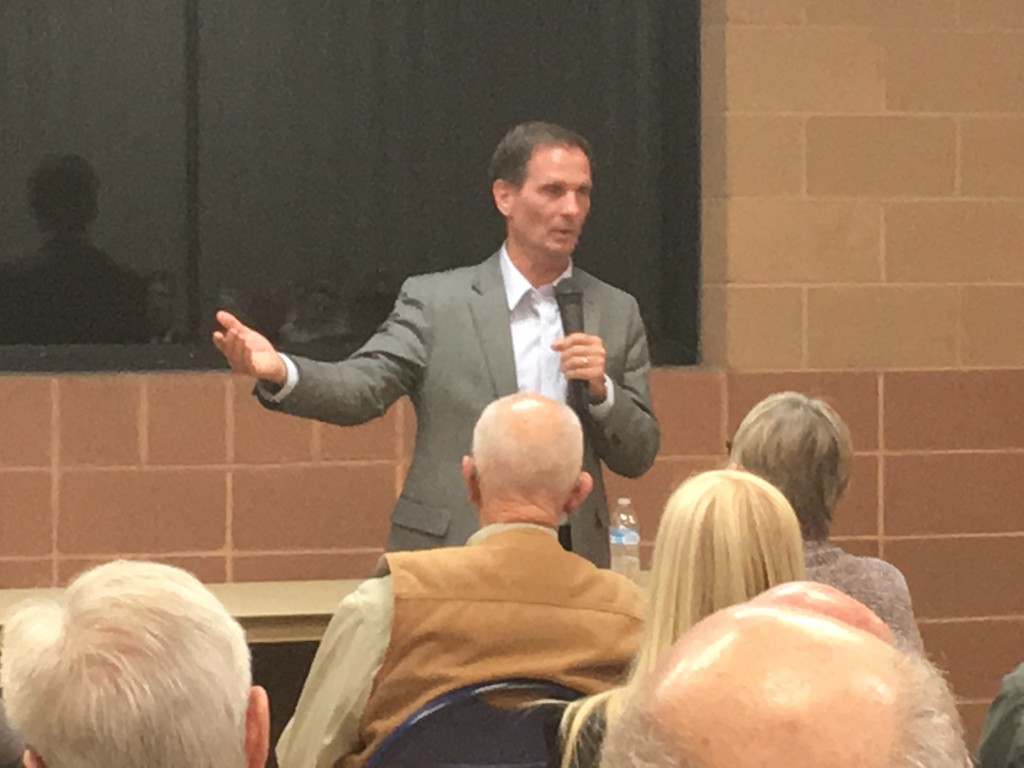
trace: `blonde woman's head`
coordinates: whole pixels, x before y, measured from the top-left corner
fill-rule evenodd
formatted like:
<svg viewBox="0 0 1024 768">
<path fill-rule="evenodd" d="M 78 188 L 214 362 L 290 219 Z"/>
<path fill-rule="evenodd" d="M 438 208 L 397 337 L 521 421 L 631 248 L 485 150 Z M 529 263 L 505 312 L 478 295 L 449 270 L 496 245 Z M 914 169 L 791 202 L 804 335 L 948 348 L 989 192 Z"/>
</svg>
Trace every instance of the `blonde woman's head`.
<svg viewBox="0 0 1024 768">
<path fill-rule="evenodd" d="M 824 401 L 795 392 L 780 392 L 765 398 L 744 417 L 732 439 L 729 459 L 735 464 L 766 479 L 784 493 L 796 513 L 805 539 L 817 541 L 827 539 L 835 508 L 849 482 L 853 451 L 849 430 L 836 411 Z"/>
<path fill-rule="evenodd" d="M 635 673 L 642 674 L 654 667 L 659 656 L 695 623 L 718 610 L 749 599 L 778 584 L 803 578 L 804 566 L 800 528 L 792 507 L 780 491 L 768 482 L 746 471 L 721 470 L 702 473 L 685 481 L 671 496 L 661 518 L 654 551 L 649 587 L 649 601 L 644 640 Z"/>
<path fill-rule="evenodd" d="M 583 730 L 588 719 L 599 706 L 605 706 L 608 720 L 616 718 L 628 690 L 655 667 L 662 656 L 694 624 L 718 610 L 747 600 L 776 585 L 804 578 L 804 565 L 800 527 L 795 514 L 782 492 L 761 478 L 739 469 L 704 472 L 687 480 L 670 496 L 658 528 L 648 589 L 648 604 L 643 639 L 628 684 L 575 702 L 567 708 L 561 722 L 560 735 L 564 746 L 561 768 L 572 766 L 579 743 L 591 737 Z"/>
</svg>

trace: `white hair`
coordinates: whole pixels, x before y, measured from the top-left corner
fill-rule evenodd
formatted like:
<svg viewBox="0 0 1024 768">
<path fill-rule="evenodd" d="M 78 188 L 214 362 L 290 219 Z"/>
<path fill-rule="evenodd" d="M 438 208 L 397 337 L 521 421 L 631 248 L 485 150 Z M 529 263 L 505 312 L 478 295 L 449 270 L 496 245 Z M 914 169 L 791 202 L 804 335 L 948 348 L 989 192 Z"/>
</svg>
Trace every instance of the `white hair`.
<svg viewBox="0 0 1024 768">
<path fill-rule="evenodd" d="M 899 659 L 899 673 L 904 682 L 900 689 L 905 719 L 901 741 L 897 746 L 890 763 L 895 768 L 963 768 L 971 765 L 954 696 L 942 673 L 924 657 L 916 653 L 901 653 Z"/>
<path fill-rule="evenodd" d="M 941 672 L 924 657 L 916 653 L 898 653 L 894 671 L 899 684 L 898 717 L 902 718 L 900 735 L 887 759 L 879 764 L 892 768 L 964 768 L 971 764 L 953 694 Z M 706 768 L 710 764 L 708 756 L 701 753 L 701 743 L 683 743 L 669 734 L 673 730 L 655 716 L 651 686 L 657 682 L 649 677 L 644 685 L 637 689 L 620 714 L 609 726 L 608 735 L 601 752 L 600 768 Z"/>
<path fill-rule="evenodd" d="M 665 724 L 659 721 L 652 712 L 653 704 L 652 692 L 649 686 L 641 686 L 633 690 L 621 713 L 607 724 L 607 735 L 600 753 L 600 768 L 685 768 L 696 768 L 691 755 L 684 763 L 677 754 L 682 746 L 667 737 Z"/>
<path fill-rule="evenodd" d="M 216 598 L 190 573 L 170 566 L 146 562 L 115 561 L 84 572 L 69 585 L 60 601 L 33 601 L 20 607 L 4 627 L 0 680 L 11 719 L 21 728 L 27 745 L 51 768 L 238 768 L 246 765 L 245 726 L 251 680 L 251 661 L 243 630 Z"/>
<path fill-rule="evenodd" d="M 560 505 L 568 497 L 579 477 L 583 456 L 583 436 L 580 422 L 573 410 L 566 405 L 535 394 L 518 394 L 496 400 L 485 408 L 474 428 L 472 454 L 481 482 L 482 491 L 492 496 L 518 495 L 525 496 L 543 495 Z"/>
</svg>

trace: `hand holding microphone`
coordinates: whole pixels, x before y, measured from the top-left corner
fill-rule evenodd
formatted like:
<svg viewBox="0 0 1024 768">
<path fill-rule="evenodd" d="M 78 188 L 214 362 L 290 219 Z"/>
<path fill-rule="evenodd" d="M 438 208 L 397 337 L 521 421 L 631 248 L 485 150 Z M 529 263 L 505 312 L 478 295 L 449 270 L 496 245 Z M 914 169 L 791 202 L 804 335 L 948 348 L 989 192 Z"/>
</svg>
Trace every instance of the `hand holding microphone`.
<svg viewBox="0 0 1024 768">
<path fill-rule="evenodd" d="M 553 343 L 551 348 L 560 354 L 562 372 L 568 382 L 567 400 L 569 405 L 579 412 L 584 412 L 589 404 L 603 402 L 607 396 L 605 377 L 606 351 L 601 338 L 584 332 L 582 299 L 582 291 L 571 278 L 565 278 L 554 287 L 562 319 L 564 336 Z"/>
</svg>

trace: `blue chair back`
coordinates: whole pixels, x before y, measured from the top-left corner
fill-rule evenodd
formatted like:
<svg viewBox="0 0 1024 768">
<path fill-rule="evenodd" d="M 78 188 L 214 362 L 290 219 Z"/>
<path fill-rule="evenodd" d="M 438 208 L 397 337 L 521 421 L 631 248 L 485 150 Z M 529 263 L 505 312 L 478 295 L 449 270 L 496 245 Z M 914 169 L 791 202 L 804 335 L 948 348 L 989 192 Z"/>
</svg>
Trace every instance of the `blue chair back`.
<svg viewBox="0 0 1024 768">
<path fill-rule="evenodd" d="M 471 684 L 442 694 L 419 708 L 391 732 L 369 757 L 365 768 L 546 768 L 557 763 L 557 728 L 562 708 L 556 704 L 508 708 L 493 706 L 485 698 L 495 694 L 512 694 L 517 701 L 554 700 L 569 702 L 582 696 L 580 692 L 550 681 L 521 678 Z"/>
</svg>

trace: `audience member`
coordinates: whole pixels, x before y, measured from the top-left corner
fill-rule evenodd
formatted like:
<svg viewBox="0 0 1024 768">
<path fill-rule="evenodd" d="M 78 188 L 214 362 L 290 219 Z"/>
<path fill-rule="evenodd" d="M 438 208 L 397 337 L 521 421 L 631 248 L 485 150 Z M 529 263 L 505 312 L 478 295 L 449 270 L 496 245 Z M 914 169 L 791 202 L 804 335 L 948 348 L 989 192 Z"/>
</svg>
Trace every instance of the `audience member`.
<svg viewBox="0 0 1024 768">
<path fill-rule="evenodd" d="M 632 683 L 651 671 L 674 642 L 700 620 L 719 609 L 742 602 L 775 585 L 803 577 L 804 571 L 799 525 L 790 504 L 780 492 L 764 480 L 746 472 L 725 470 L 702 473 L 684 482 L 670 498 L 663 513 L 656 539 L 648 590 L 647 616 L 641 647 L 628 685 L 572 703 L 565 711 L 560 729 L 563 748 L 562 767 L 584 768 L 597 765 L 606 718 L 615 718 Z"/>
<path fill-rule="evenodd" d="M 886 623 L 866 606 L 838 589 L 818 582 L 804 581 L 792 581 L 770 589 L 748 602 L 758 605 L 764 604 L 780 607 L 790 607 L 829 617 L 866 632 L 892 645 L 893 639 L 892 631 Z"/>
<path fill-rule="evenodd" d="M 387 576 L 369 580 L 342 602 L 322 641 L 292 720 L 276 750 L 282 768 L 360 767 L 384 736 L 412 712 L 441 693 L 478 681 L 522 676 L 552 680 L 591 695 L 619 682 L 638 648 L 642 624 L 642 595 L 630 581 L 561 548 L 556 528 L 591 489 L 591 476 L 582 471 L 583 437 L 579 420 L 570 408 L 537 394 L 517 394 L 495 401 L 484 410 L 473 431 L 472 454 L 463 459 L 462 472 L 470 500 L 478 510 L 481 528 L 464 547 L 386 554 Z"/>
<path fill-rule="evenodd" d="M 0 675 L 11 719 L 21 727 L 27 746 L 25 768 L 79 768 L 86 765 L 107 768 L 260 768 L 268 756 L 269 714 L 265 691 L 251 685 L 250 657 L 243 630 L 216 599 L 194 576 L 178 568 L 154 563 L 115 561 L 92 569 L 75 578 L 59 600 L 36 601 L 19 608 L 4 627 Z"/>
<path fill-rule="evenodd" d="M 985 718 L 978 755 L 978 765 L 982 768 L 1024 768 L 1024 662 L 1013 671 L 1003 678 L 998 694 L 990 706 Z"/>
<path fill-rule="evenodd" d="M 892 628 L 895 642 L 902 647 L 923 652 L 923 645 L 914 617 L 908 588 L 904 577 L 896 567 L 880 559 L 848 554 L 829 540 L 830 528 L 837 505 L 849 482 L 853 453 L 849 430 L 836 411 L 823 401 L 794 392 L 780 392 L 763 399 L 745 416 L 732 439 L 730 450 L 731 462 L 768 480 L 786 495 L 800 521 L 808 579 L 835 586 L 868 606 Z"/>
<path fill-rule="evenodd" d="M 601 764 L 602 768 L 760 768 L 766 766 L 794 768 L 958 768 L 970 765 L 954 698 L 942 675 L 919 653 L 906 653 L 858 626 L 879 626 L 864 614 L 868 608 L 837 604 L 824 614 L 816 612 L 821 601 L 811 600 L 807 610 L 794 606 L 792 596 L 776 605 L 767 593 L 762 599 L 721 611 L 698 625 L 673 648 L 664 664 L 643 680 L 609 730 Z"/>
</svg>

